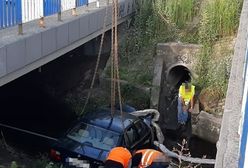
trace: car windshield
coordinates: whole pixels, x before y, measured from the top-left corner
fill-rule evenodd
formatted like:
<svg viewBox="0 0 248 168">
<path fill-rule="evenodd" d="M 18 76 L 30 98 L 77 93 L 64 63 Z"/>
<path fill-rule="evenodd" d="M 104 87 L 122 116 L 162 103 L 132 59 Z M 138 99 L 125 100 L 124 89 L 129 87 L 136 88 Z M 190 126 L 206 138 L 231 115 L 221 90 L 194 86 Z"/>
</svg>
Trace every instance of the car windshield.
<svg viewBox="0 0 248 168">
<path fill-rule="evenodd" d="M 67 136 L 67 137 L 80 143 L 83 145 L 86 145 L 91 146 L 96 148 L 105 150 L 109 151 L 111 149 L 116 146 L 120 136 L 121 135 L 117 133 L 103 128 L 87 124 L 83 123 L 81 123 L 81 124 L 72 129 Z"/>
</svg>

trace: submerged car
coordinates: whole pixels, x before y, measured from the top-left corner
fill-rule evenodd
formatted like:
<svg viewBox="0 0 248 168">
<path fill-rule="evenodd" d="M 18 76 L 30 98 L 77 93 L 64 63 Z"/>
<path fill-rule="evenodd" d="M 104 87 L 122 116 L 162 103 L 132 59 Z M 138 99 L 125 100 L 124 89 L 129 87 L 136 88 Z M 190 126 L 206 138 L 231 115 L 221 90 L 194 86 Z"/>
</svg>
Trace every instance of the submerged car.
<svg viewBox="0 0 248 168">
<path fill-rule="evenodd" d="M 123 146 L 127 148 L 131 151 L 143 148 L 152 146 L 153 138 L 153 129 L 148 122 L 143 120 L 146 118 L 139 118 L 128 113 L 123 112 L 123 115 L 117 110 L 112 117 L 111 114 L 110 109 L 101 109 L 94 112 L 87 113 L 83 118 L 76 122 L 75 126 L 68 130 L 68 132 L 53 145 L 50 153 L 51 157 L 55 160 L 64 162 L 71 165 L 80 163 L 84 163 L 85 160 L 94 167 L 102 164 L 105 160 L 109 151 L 113 148 L 117 146 Z"/>
</svg>

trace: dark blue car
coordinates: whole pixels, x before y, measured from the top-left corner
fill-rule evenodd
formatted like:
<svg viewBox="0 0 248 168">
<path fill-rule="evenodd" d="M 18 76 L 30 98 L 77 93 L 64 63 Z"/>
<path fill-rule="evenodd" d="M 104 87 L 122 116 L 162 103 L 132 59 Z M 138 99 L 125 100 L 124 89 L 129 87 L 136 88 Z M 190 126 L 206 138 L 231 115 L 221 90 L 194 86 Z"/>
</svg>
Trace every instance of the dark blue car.
<svg viewBox="0 0 248 168">
<path fill-rule="evenodd" d="M 142 121 L 145 119 L 136 117 L 128 113 L 123 112 L 123 117 L 118 110 L 116 111 L 112 118 L 110 109 L 102 109 L 94 112 L 87 113 L 84 117 L 77 122 L 74 127 L 69 130 L 65 136 L 59 139 L 59 141 L 54 144 L 51 150 L 51 157 L 56 160 L 64 162 L 70 162 L 70 165 L 74 164 L 83 163 L 83 160 L 87 160 L 90 164 L 96 167 L 104 162 L 106 158 L 109 151 L 113 148 L 117 146 L 123 146 L 127 148 L 131 151 L 138 149 L 152 146 L 153 138 L 153 130 L 147 122 Z"/>
</svg>

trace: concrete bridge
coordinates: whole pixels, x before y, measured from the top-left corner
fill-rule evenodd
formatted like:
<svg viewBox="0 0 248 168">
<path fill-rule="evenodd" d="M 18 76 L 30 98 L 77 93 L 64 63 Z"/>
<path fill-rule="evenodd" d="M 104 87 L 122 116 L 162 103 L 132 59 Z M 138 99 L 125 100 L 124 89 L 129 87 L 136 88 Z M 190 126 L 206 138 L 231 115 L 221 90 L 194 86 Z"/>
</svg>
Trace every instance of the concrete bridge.
<svg viewBox="0 0 248 168">
<path fill-rule="evenodd" d="M 14 0 L 5 0 L 0 2 L 0 86 L 1 86 L 51 61 L 72 50 L 101 35 L 103 31 L 104 19 L 107 10 L 108 11 L 105 31 L 111 30 L 112 14 L 112 4 L 108 6 L 106 0 L 39 0 L 24 0 L 20 1 Z M 119 24 L 127 20 L 134 11 L 134 0 L 119 0 L 118 24 Z M 91 44 L 94 46 L 88 46 L 87 52 L 98 52 L 95 48 L 95 44 Z"/>
<path fill-rule="evenodd" d="M 248 0 L 244 0 L 243 7 L 240 20 L 240 24 L 237 37 L 232 65 L 231 75 L 229 80 L 229 84 L 227 94 L 224 113 L 222 121 L 221 131 L 218 144 L 217 142 L 217 159 L 215 167 L 218 168 L 244 168 L 248 167 L 248 145 L 247 141 L 248 129 L 248 103 L 247 99 L 248 93 L 248 36 Z"/>
</svg>

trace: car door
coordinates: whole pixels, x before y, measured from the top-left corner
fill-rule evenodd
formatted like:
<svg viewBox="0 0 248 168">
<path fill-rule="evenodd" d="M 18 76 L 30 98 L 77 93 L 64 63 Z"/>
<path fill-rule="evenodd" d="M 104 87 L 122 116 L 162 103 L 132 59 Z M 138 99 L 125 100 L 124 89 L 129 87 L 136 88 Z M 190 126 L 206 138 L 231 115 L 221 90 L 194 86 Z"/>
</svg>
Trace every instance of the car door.
<svg viewBox="0 0 248 168">
<path fill-rule="evenodd" d="M 125 146 L 132 151 L 137 145 L 139 141 L 139 137 L 138 133 L 134 124 L 133 123 L 130 127 L 129 126 L 125 132 L 125 136 L 124 134 L 125 140 L 124 138 L 125 142 Z"/>
<path fill-rule="evenodd" d="M 151 128 L 147 126 L 144 122 L 140 121 L 139 121 L 134 124 L 134 125 L 137 131 L 137 133 L 139 137 L 139 141 L 137 145 L 136 144 L 136 148 L 139 148 L 150 147 L 151 143 L 150 145 L 152 139 Z"/>
<path fill-rule="evenodd" d="M 131 150 L 138 149 L 146 147 L 150 144 L 150 140 L 151 131 L 149 127 L 144 123 L 140 120 L 131 125 L 125 132 L 125 146 L 126 146 Z"/>
</svg>

